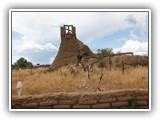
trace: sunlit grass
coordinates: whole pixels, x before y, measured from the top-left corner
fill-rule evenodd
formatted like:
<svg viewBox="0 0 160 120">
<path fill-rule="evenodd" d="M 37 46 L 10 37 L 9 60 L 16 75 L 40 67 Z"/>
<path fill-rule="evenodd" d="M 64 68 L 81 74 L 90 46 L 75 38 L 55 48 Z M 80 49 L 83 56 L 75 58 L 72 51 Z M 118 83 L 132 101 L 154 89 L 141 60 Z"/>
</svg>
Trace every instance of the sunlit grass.
<svg viewBox="0 0 160 120">
<path fill-rule="evenodd" d="M 81 92 L 88 91 L 92 92 L 97 90 L 97 85 L 100 79 L 100 78 L 103 68 L 99 68 L 95 65 L 92 69 L 90 74 L 92 79 L 88 80 L 87 79 L 87 73 L 82 70 L 79 70 L 72 74 L 71 73 L 68 66 L 64 67 L 63 67 L 52 72 L 43 73 L 43 70 L 47 69 L 45 68 L 32 69 L 32 75 L 30 69 L 25 69 L 20 71 L 18 70 L 12 70 L 12 94 L 15 95 L 17 94 L 17 90 L 16 86 L 19 79 L 22 80 L 23 86 L 23 95 L 43 94 L 47 93 L 60 92 Z M 139 66 L 135 68 L 129 67 L 128 66 L 123 75 L 120 68 L 112 68 L 110 71 L 107 67 L 105 70 L 101 81 L 99 85 L 99 88 L 101 88 L 106 91 L 109 90 L 125 89 L 130 88 L 128 89 L 137 88 L 148 88 L 148 68 Z M 87 80 L 87 87 L 85 88 L 84 89 L 84 85 L 86 82 Z M 37 74 L 39 71 L 39 75 Z"/>
</svg>

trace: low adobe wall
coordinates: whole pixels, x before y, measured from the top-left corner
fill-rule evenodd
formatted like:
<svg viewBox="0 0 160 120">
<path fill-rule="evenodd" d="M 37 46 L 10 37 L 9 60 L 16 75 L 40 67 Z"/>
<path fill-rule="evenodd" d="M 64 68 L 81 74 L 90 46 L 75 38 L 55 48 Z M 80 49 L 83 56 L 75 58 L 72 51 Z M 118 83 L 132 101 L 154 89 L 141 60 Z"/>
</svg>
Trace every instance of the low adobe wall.
<svg viewBox="0 0 160 120">
<path fill-rule="evenodd" d="M 149 104 L 148 89 L 132 89 L 128 90 L 126 89 L 124 90 L 116 90 L 101 92 L 82 92 L 84 93 L 76 92 L 58 92 L 50 94 L 38 95 L 23 95 L 19 97 L 17 96 L 12 96 L 12 101 L 11 106 L 12 104 L 12 109 L 58 109 L 92 109 L 90 108 L 96 109 L 101 108 L 106 109 L 104 108 L 110 109 L 117 108 L 115 109 L 124 108 L 130 108 L 130 104 L 132 100 L 135 100 L 137 105 L 138 105 L 138 108 L 148 109 L 149 108 Z"/>
</svg>

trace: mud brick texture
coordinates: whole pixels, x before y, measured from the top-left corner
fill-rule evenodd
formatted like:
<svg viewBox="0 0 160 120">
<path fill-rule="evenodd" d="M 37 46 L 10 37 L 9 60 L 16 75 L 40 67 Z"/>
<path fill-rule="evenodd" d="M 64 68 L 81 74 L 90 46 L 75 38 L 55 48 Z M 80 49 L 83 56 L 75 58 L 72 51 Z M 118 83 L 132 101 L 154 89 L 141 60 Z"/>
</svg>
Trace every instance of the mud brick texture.
<svg viewBox="0 0 160 120">
<path fill-rule="evenodd" d="M 58 92 L 49 94 L 39 95 L 28 95 L 16 96 L 12 96 L 11 103 L 11 109 L 59 109 L 149 109 L 149 100 L 148 89 L 125 89 L 121 90 L 115 90 L 99 92 L 82 92 L 84 93 L 76 92 Z M 136 105 L 136 108 L 134 108 L 133 104 Z"/>
</svg>

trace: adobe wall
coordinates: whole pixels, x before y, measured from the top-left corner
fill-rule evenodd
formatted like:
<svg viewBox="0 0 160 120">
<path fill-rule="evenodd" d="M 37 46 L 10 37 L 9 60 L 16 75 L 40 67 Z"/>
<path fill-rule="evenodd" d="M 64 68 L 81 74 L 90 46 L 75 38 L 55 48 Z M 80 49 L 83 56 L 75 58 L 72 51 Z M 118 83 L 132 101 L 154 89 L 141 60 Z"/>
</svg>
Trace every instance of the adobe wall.
<svg viewBox="0 0 160 120">
<path fill-rule="evenodd" d="M 138 108 L 148 109 L 149 108 L 149 104 L 148 89 L 126 89 L 124 90 L 117 90 L 101 92 L 82 92 L 84 93 L 77 92 L 58 92 L 50 94 L 38 95 L 24 95 L 19 97 L 17 96 L 12 96 L 12 109 L 29 109 L 27 108 L 36 109 L 82 109 L 92 109 L 90 108 L 99 109 L 105 109 L 105 108 L 109 109 L 118 108 L 116 109 L 123 108 L 129 108 L 129 104 L 132 99 L 135 98 L 138 105 Z"/>
</svg>

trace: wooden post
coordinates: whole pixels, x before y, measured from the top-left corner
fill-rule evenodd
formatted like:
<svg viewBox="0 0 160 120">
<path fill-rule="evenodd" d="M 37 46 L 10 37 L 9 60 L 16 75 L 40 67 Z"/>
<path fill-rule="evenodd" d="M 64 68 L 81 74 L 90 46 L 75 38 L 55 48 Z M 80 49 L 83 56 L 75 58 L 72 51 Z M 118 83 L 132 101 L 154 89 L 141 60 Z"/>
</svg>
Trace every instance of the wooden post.
<svg viewBox="0 0 160 120">
<path fill-rule="evenodd" d="M 91 66 L 90 65 L 86 67 L 87 71 L 87 74 L 86 79 L 84 85 L 84 87 L 82 88 L 87 89 L 87 84 L 89 79 L 90 81 L 90 72 Z"/>
<path fill-rule="evenodd" d="M 90 70 L 91 66 L 89 66 L 91 65 L 87 66 L 87 74 L 89 80 L 90 78 Z"/>
<path fill-rule="evenodd" d="M 31 66 L 30 73 L 32 76 L 32 68 Z"/>
<path fill-rule="evenodd" d="M 109 55 L 109 61 L 110 69 L 111 71 L 112 61 L 110 56 Z"/>
<path fill-rule="evenodd" d="M 123 60 L 122 59 L 121 67 L 123 75 L 124 74 L 124 70 L 125 68 Z"/>
<path fill-rule="evenodd" d="M 98 83 L 94 92 L 96 92 L 99 87 L 100 84 L 105 70 L 105 68 L 104 68 L 101 74 L 100 79 Z"/>
</svg>

